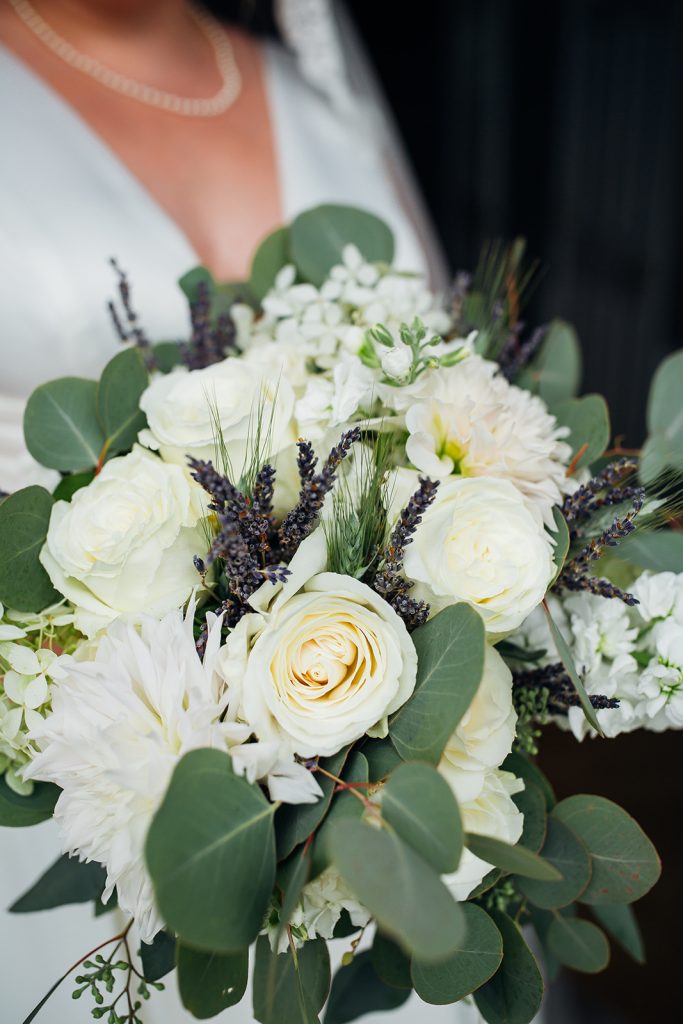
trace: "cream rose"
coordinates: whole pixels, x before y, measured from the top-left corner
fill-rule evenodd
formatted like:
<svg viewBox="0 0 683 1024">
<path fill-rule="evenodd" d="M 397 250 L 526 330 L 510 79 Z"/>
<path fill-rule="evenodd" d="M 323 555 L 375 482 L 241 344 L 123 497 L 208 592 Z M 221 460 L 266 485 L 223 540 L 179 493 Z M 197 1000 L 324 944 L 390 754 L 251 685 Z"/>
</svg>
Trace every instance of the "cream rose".
<svg viewBox="0 0 683 1024">
<path fill-rule="evenodd" d="M 524 817 L 511 798 L 524 789 L 524 782 L 512 773 L 498 769 L 487 769 L 483 777 L 478 792 L 473 796 L 467 796 L 470 786 L 462 771 L 455 768 L 444 759 L 439 766 L 439 770 L 449 783 L 458 801 L 464 829 L 468 832 L 497 839 L 510 844 L 516 844 L 522 835 Z M 465 847 L 457 872 L 444 876 L 443 880 L 458 901 L 465 900 L 480 883 L 493 866 L 475 855 Z"/>
<path fill-rule="evenodd" d="M 458 772 L 458 794 L 460 800 L 472 800 L 481 792 L 487 770 L 499 766 L 510 752 L 514 741 L 517 717 L 512 700 L 512 674 L 503 659 L 493 647 L 487 645 L 482 679 L 477 693 L 443 752 L 443 765 Z"/>
<path fill-rule="evenodd" d="M 221 659 L 221 670 L 231 691 L 230 703 L 261 739 L 277 738 L 292 751 L 302 756 L 331 755 L 379 724 L 406 701 L 414 689 L 417 665 L 416 651 L 405 626 L 393 609 L 367 586 L 351 577 L 324 571 L 327 558 L 325 535 L 320 528 L 301 545 L 290 565 L 291 575 L 284 585 L 264 584 L 249 601 L 255 613 L 246 615 L 225 642 Z"/>
<path fill-rule="evenodd" d="M 475 478 L 450 478 L 441 482 L 435 501 L 427 511 L 411 545 L 407 548 L 404 564 L 406 576 L 417 583 L 411 594 L 429 601 L 433 614 L 454 602 L 465 601 L 479 611 L 489 635 L 502 636 L 515 629 L 542 600 L 554 572 L 551 543 L 539 513 L 529 506 L 515 486 L 507 480 L 479 477 Z M 396 514 L 418 486 L 418 474 L 400 469 L 395 475 L 393 510 Z"/>
<path fill-rule="evenodd" d="M 260 419 L 267 449 L 274 454 L 294 443 L 296 437 L 293 425 L 294 391 L 277 366 L 271 369 L 236 358 L 229 359 L 196 372 L 177 367 L 172 373 L 156 376 L 141 397 L 140 406 L 147 416 L 148 428 L 140 432 L 140 443 L 159 452 L 165 461 L 185 465 L 187 456 L 204 459 L 215 459 L 216 433 L 218 425 L 232 466 L 237 475 L 243 467 Z"/>
<path fill-rule="evenodd" d="M 178 466 L 169 465 L 140 447 L 128 455 L 110 460 L 90 485 L 76 492 L 70 503 L 61 500 L 53 506 L 47 537 L 40 558 L 56 589 L 76 606 L 75 625 L 89 637 L 123 613 L 133 614 L 144 612 L 160 617 L 183 604 L 199 581 L 192 557 L 206 547 L 206 537 L 199 522 L 202 516 L 201 491 Z"/>
</svg>

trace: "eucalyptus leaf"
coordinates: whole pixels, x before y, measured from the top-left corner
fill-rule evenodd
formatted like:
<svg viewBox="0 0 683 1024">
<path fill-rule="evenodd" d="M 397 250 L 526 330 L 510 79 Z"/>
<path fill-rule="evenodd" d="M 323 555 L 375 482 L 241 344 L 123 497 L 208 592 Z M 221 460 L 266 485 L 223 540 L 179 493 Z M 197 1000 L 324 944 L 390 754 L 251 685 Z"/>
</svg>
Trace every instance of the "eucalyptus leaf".
<svg viewBox="0 0 683 1024">
<path fill-rule="evenodd" d="M 319 1013 L 327 998 L 330 988 L 330 964 L 327 943 L 322 939 L 307 941 L 297 952 L 296 965 L 291 950 L 278 954 L 272 952 L 267 936 L 262 936 L 257 940 L 253 984 L 253 1010 L 255 1019 L 262 1024 L 317 1024 Z"/>
<path fill-rule="evenodd" d="M 541 852 L 544 859 L 554 865 L 563 877 L 560 881 L 547 882 L 524 878 L 515 879 L 517 886 L 530 902 L 543 909 L 552 909 L 566 906 L 580 898 L 591 878 L 591 861 L 585 846 L 561 820 L 552 815 L 548 819 L 548 829 L 546 841 Z"/>
<path fill-rule="evenodd" d="M 627 904 L 591 905 L 591 913 L 615 941 L 639 964 L 644 964 L 646 959 L 644 942 L 633 908 Z"/>
<path fill-rule="evenodd" d="M 503 763 L 503 770 L 511 772 L 518 777 L 539 788 L 544 797 L 547 810 L 551 811 L 557 802 L 555 794 L 549 781 L 535 761 L 525 755 L 518 752 L 511 752 Z"/>
<path fill-rule="evenodd" d="M 28 399 L 24 415 L 24 434 L 27 448 L 36 460 L 44 466 L 64 472 L 74 472 L 86 470 L 97 465 L 105 442 L 105 435 L 97 416 L 97 382 L 75 377 L 66 377 L 51 381 L 38 387 Z"/>
<path fill-rule="evenodd" d="M 319 784 L 323 794 L 315 803 L 294 805 L 285 803 L 276 811 L 275 824 L 278 860 L 285 860 L 298 845 L 306 841 L 311 834 L 317 829 L 329 809 L 336 782 L 320 770 L 316 775 L 316 779 Z M 333 756 L 319 760 L 321 767 L 334 776 L 340 776 L 350 749 L 346 747 Z"/>
<path fill-rule="evenodd" d="M 572 325 L 560 320 L 554 320 L 550 325 L 537 358 L 534 362 L 532 371 L 538 382 L 538 392 L 548 405 L 552 406 L 563 400 L 572 398 L 577 394 L 580 384 L 582 369 L 581 348 L 576 332 Z"/>
<path fill-rule="evenodd" d="M 130 450 L 137 439 L 139 433 L 146 425 L 146 418 L 139 406 L 140 399 L 149 382 L 149 376 L 143 362 L 142 356 L 138 348 L 131 347 L 120 352 L 106 365 L 97 387 L 97 414 L 106 438 L 107 454 L 112 455 Z"/>
<path fill-rule="evenodd" d="M 455 901 L 435 870 L 395 833 L 373 827 L 360 821 L 351 820 L 337 824 L 330 835 L 330 846 L 336 867 L 360 901 L 374 916 L 383 932 L 397 941 L 408 954 L 418 953 L 423 960 L 443 958 L 459 947 L 464 933 L 464 918 L 461 906 Z"/>
<path fill-rule="evenodd" d="M 160 913 L 167 924 L 185 943 L 204 950 L 227 953 L 238 951 L 247 946 L 256 938 L 262 926 L 275 880 L 275 846 L 273 824 L 273 808 L 259 788 L 234 773 L 229 755 L 213 748 L 190 751 L 177 764 L 164 799 L 151 824 L 146 843 L 146 859 Z"/>
<path fill-rule="evenodd" d="M 69 502 L 77 491 L 91 483 L 94 478 L 94 470 L 89 470 L 84 472 L 65 475 L 52 493 L 55 501 L 63 500 Z"/>
<path fill-rule="evenodd" d="M 568 527 L 564 516 L 559 508 L 555 507 L 553 510 L 555 529 L 549 532 L 554 545 L 553 552 L 553 560 L 555 567 L 555 574 L 549 586 L 556 580 L 562 570 L 570 545 L 570 536 Z"/>
<path fill-rule="evenodd" d="M 277 878 L 277 887 L 282 895 L 282 903 L 280 913 L 280 928 L 281 932 L 288 925 L 299 901 L 303 889 L 309 879 L 311 872 L 311 858 L 310 851 L 305 846 L 294 851 L 288 860 L 278 865 Z"/>
<path fill-rule="evenodd" d="M 600 736 L 604 735 L 583 683 L 577 671 L 571 651 L 561 632 L 557 626 L 549 610 L 547 603 L 543 601 L 543 606 L 550 632 L 557 649 L 558 654 L 576 691 L 587 721 Z"/>
<path fill-rule="evenodd" d="M 384 780 L 403 760 L 397 752 L 390 739 L 370 739 L 363 744 L 362 751 L 368 762 L 370 780 L 374 782 Z"/>
<path fill-rule="evenodd" d="M 455 872 L 459 864 L 463 846 L 463 830 L 458 806 L 450 786 L 434 767 L 425 763 L 411 762 L 405 763 L 394 771 L 382 790 L 381 803 L 383 817 L 396 831 L 401 838 L 406 842 L 441 874 Z"/>
<path fill-rule="evenodd" d="M 461 1000 L 487 982 L 499 968 L 503 955 L 503 940 L 500 932 L 489 914 L 472 902 L 466 902 L 462 904 L 466 925 L 466 933 L 461 947 L 445 960 L 427 965 L 414 957 L 412 964 L 412 977 L 416 992 L 426 1002 L 433 1004 L 450 1004 Z"/>
<path fill-rule="evenodd" d="M 547 937 L 549 948 L 561 964 L 572 969 L 586 973 L 597 973 L 605 969 L 609 961 L 610 955 L 609 944 L 604 934 L 595 924 L 579 918 L 557 915 L 550 926 Z"/>
<path fill-rule="evenodd" d="M 59 600 L 60 596 L 53 586 L 39 559 L 47 534 L 54 499 L 43 487 L 33 485 L 16 492 L 0 503 L 0 602 L 18 611 L 37 612 Z"/>
<path fill-rule="evenodd" d="M 579 469 L 585 469 L 603 454 L 609 443 L 611 428 L 607 404 L 602 396 L 595 394 L 589 394 L 580 398 L 566 400 L 554 406 L 552 410 L 560 425 L 569 427 L 570 433 L 568 440 L 574 456 L 582 452 L 578 463 Z"/>
<path fill-rule="evenodd" d="M 330 997 L 324 1020 L 326 1024 L 346 1024 L 368 1013 L 394 1010 L 406 1002 L 410 995 L 410 989 L 388 985 L 378 974 L 373 965 L 371 953 L 366 951 L 355 955 L 349 966 L 342 966 L 334 976 Z"/>
<path fill-rule="evenodd" d="M 660 434 L 666 437 L 674 450 L 683 454 L 683 407 L 681 401 L 683 390 L 683 350 L 679 350 L 666 358 L 660 363 L 653 377 L 649 393 L 647 407 L 647 424 L 650 434 Z"/>
<path fill-rule="evenodd" d="M 106 872 L 101 865 L 93 861 L 86 863 L 64 853 L 38 880 L 35 884 L 16 901 L 12 905 L 9 909 L 11 913 L 25 913 L 45 910 L 64 905 L 88 902 L 100 897 L 105 886 Z"/>
<path fill-rule="evenodd" d="M 388 985 L 398 988 L 412 989 L 411 970 L 411 964 L 410 960 L 399 946 L 391 939 L 377 930 L 371 950 L 371 959 L 373 967 L 378 976 Z"/>
<path fill-rule="evenodd" d="M 642 530 L 637 530 L 619 542 L 612 552 L 616 558 L 652 572 L 665 572 L 683 573 L 683 531 L 664 529 L 651 532 Z"/>
<path fill-rule="evenodd" d="M 158 981 L 174 970 L 176 963 L 176 939 L 164 930 L 155 935 L 151 943 L 141 942 L 140 957 L 145 979 L 150 982 Z"/>
<path fill-rule="evenodd" d="M 465 845 L 474 855 L 508 873 L 517 874 L 527 878 L 533 878 L 545 881 L 557 881 L 562 877 L 557 869 L 530 850 L 520 845 L 512 845 L 485 835 L 467 833 L 465 837 Z"/>
<path fill-rule="evenodd" d="M 323 283 L 332 267 L 341 263 L 343 250 L 348 244 L 354 244 L 366 261 L 392 263 L 394 252 L 394 240 L 390 228 L 375 215 L 353 207 L 337 205 L 322 205 L 299 214 L 290 227 L 290 252 L 292 261 L 303 278 L 317 286 Z"/>
<path fill-rule="evenodd" d="M 670 439 L 664 434 L 651 434 L 646 440 L 641 450 L 639 469 L 639 474 L 642 482 L 646 485 L 652 484 L 661 476 L 665 476 L 672 468 L 678 472 L 683 472 L 683 453 L 674 447 Z"/>
<path fill-rule="evenodd" d="M 252 261 L 249 279 L 249 288 L 257 300 L 261 301 L 273 286 L 278 272 L 287 264 L 291 262 L 289 254 L 289 228 L 283 227 L 272 232 L 262 241 L 257 249 Z"/>
<path fill-rule="evenodd" d="M 578 836 L 591 856 L 592 874 L 589 884 L 581 896 L 581 902 L 592 904 L 632 903 L 641 898 L 653 887 L 661 874 L 661 864 L 654 846 L 637 823 L 619 806 L 600 796 L 578 795 L 559 802 L 553 814 Z"/>
<path fill-rule="evenodd" d="M 315 834 L 312 852 L 312 871 L 314 875 L 321 873 L 332 861 L 329 845 L 329 837 L 336 822 L 360 817 L 364 809 L 363 804 L 358 797 L 364 793 L 362 788 L 356 792 L 348 790 L 337 793 L 332 800 L 329 811 Z M 341 775 L 343 782 L 349 784 L 369 782 L 369 772 L 367 759 L 361 752 L 353 750 L 348 758 Z"/>
<path fill-rule="evenodd" d="M 479 615 L 465 603 L 447 607 L 415 632 L 412 637 L 418 656 L 418 671 L 415 691 L 405 704 L 392 716 L 389 729 L 391 740 L 403 760 L 422 760 L 437 764 L 448 741 L 477 692 L 483 672 L 485 645 L 484 625 Z"/>
<path fill-rule="evenodd" d="M 526 782 L 524 790 L 513 795 L 512 800 L 524 816 L 523 831 L 519 843 L 535 853 L 540 852 L 545 840 L 547 831 L 547 816 L 544 795 L 538 786 L 531 782 Z"/>
<path fill-rule="evenodd" d="M 158 371 L 165 374 L 170 372 L 175 367 L 183 364 L 182 350 L 179 342 L 173 341 L 164 341 L 155 343 L 152 347 L 152 351 L 155 367 Z"/>
<path fill-rule="evenodd" d="M 240 1002 L 246 990 L 249 964 L 248 949 L 226 955 L 195 950 L 181 944 L 178 948 L 177 960 L 178 984 L 182 1005 L 197 1019 L 207 1019 Z"/>
<path fill-rule="evenodd" d="M 31 794 L 24 796 L 19 795 L 7 785 L 4 777 L 0 775 L 0 826 L 11 827 L 28 827 L 39 823 L 52 817 L 55 805 L 61 791 L 58 787 L 51 783 L 41 782 L 35 783 Z"/>
<path fill-rule="evenodd" d="M 543 980 L 533 955 L 526 944 L 518 926 L 505 914 L 491 910 L 490 915 L 503 939 L 503 957 L 501 965 L 493 977 L 475 992 L 474 999 L 478 1010 L 489 1024 L 530 1024 L 540 1007 L 544 992 Z"/>
</svg>

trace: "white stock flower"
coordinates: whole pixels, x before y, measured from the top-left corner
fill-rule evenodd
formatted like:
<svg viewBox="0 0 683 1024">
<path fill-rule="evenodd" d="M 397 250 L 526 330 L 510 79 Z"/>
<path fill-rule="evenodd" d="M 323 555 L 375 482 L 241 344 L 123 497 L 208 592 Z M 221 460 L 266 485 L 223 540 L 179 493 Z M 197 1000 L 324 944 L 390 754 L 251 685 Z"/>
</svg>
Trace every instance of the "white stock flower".
<svg viewBox="0 0 683 1024">
<path fill-rule="evenodd" d="M 275 454 L 295 441 L 292 419 L 295 394 L 288 380 L 279 373 L 277 365 L 271 369 L 233 357 L 194 372 L 178 366 L 169 374 L 155 376 L 141 398 L 140 407 L 147 416 L 148 428 L 140 432 L 140 443 L 159 452 L 164 460 L 186 467 L 188 455 L 201 459 L 215 459 L 218 430 L 235 473 L 239 473 L 247 458 L 260 420 Z"/>
<path fill-rule="evenodd" d="M 491 837 L 509 844 L 516 844 L 522 835 L 524 817 L 511 798 L 524 789 L 524 782 L 509 772 L 496 768 L 488 768 L 483 776 L 479 790 L 475 795 L 471 795 L 471 780 L 465 777 L 463 772 L 443 758 L 438 768 L 451 787 L 458 801 L 463 826 L 466 832 Z M 457 871 L 442 878 L 458 901 L 465 900 L 480 883 L 493 866 L 475 855 L 465 847 Z"/>
<path fill-rule="evenodd" d="M 473 800 L 480 792 L 488 769 L 498 767 L 510 753 L 515 735 L 517 717 L 512 700 L 512 674 L 502 658 L 494 648 L 487 645 L 482 679 L 476 695 L 444 750 L 442 761 L 444 768 L 451 768 L 458 772 L 459 800 Z"/>
<path fill-rule="evenodd" d="M 639 618 L 649 624 L 657 620 L 663 620 L 672 616 L 683 625 L 683 574 L 678 574 L 671 572 L 662 572 L 658 573 L 644 572 L 635 582 L 630 589 L 639 602 L 636 608 Z"/>
<path fill-rule="evenodd" d="M 551 544 L 540 517 L 510 481 L 483 477 L 468 478 L 452 477 L 440 483 L 435 500 L 424 515 L 404 558 L 404 570 L 407 577 L 417 583 L 410 593 L 429 602 L 433 614 L 447 606 L 463 600 L 480 612 L 488 633 L 497 636 L 512 632 L 542 600 L 554 572 Z M 395 516 L 418 486 L 417 473 L 400 469 L 395 475 L 391 511 Z"/>
<path fill-rule="evenodd" d="M 652 721 L 651 728 L 683 727 L 683 626 L 671 619 L 659 625 L 656 631 L 655 655 L 643 673 L 640 686 L 645 712 Z"/>
<path fill-rule="evenodd" d="M 60 501 L 53 506 L 47 537 L 40 559 L 56 589 L 75 605 L 75 627 L 90 636 L 122 613 L 161 615 L 184 604 L 198 580 L 192 557 L 206 546 L 205 536 L 199 522 L 202 516 L 201 492 L 179 466 L 169 465 L 140 447 L 130 453 L 107 462 L 99 475 L 87 486 L 77 491 L 70 502 Z"/>
<path fill-rule="evenodd" d="M 562 439 L 569 431 L 560 427 L 540 398 L 508 382 L 498 371 L 497 364 L 472 355 L 453 366 L 430 371 L 425 377 L 421 397 L 406 411 L 406 425 L 410 434 L 406 446 L 407 457 L 417 469 L 436 478 L 455 473 L 467 476 L 483 476 L 509 479 L 539 509 L 547 526 L 553 527 L 552 509 L 573 486 L 566 476 L 566 466 L 572 450 Z"/>
<path fill-rule="evenodd" d="M 301 898 L 302 908 L 301 922 L 309 939 L 320 938 L 331 939 L 342 912 L 346 910 L 353 924 L 361 928 L 369 923 L 371 915 L 357 900 L 350 888 L 339 874 L 335 867 L 331 866 L 304 887 Z"/>
<path fill-rule="evenodd" d="M 370 369 L 356 356 L 342 352 L 330 377 L 317 375 L 310 377 L 305 392 L 296 404 L 295 413 L 299 431 L 310 441 L 320 441 L 331 428 L 348 424 L 362 407 L 368 407 L 372 402 L 376 386 L 376 378 Z"/>
<path fill-rule="evenodd" d="M 239 705 L 241 716 L 263 741 L 278 738 L 301 756 L 330 755 L 365 733 L 404 703 L 414 689 L 417 661 L 415 649 L 404 624 L 392 608 L 366 585 L 348 576 L 326 572 L 327 551 L 323 529 L 319 529 L 302 543 L 290 564 L 291 574 L 284 585 L 263 584 L 248 602 L 255 612 L 245 615 L 222 647 L 220 668 L 232 693 L 230 706 Z"/>
</svg>

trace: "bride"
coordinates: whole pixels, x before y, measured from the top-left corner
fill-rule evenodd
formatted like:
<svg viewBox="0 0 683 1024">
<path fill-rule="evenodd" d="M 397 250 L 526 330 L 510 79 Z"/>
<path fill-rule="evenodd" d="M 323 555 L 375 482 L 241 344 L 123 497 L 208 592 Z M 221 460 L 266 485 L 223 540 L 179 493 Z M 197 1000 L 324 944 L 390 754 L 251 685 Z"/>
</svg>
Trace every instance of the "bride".
<svg viewBox="0 0 683 1024">
<path fill-rule="evenodd" d="M 244 278 L 253 248 L 265 234 L 301 210 L 329 201 L 359 205 L 383 217 L 395 229 L 398 265 L 429 272 L 433 282 L 442 284 L 440 256 L 399 148 L 349 25 L 326 0 L 280 0 L 275 10 L 283 43 L 258 37 L 219 17 L 228 13 L 214 3 L 215 15 L 174 0 L 0 0 L 0 101 L 3 159 L 0 165 L 0 231 L 5 242 L 0 262 L 3 372 L 0 381 L 0 488 L 9 491 L 41 479 L 24 448 L 21 428 L 23 404 L 33 388 L 44 380 L 67 375 L 95 377 L 117 348 L 105 307 L 117 284 L 108 259 L 114 256 L 129 274 L 148 334 L 158 340 L 186 335 L 186 306 L 174 282 L 195 264 L 204 263 L 220 281 Z M 1 956 L 4 1019 L 18 1023 L 69 964 L 116 929 L 111 914 L 94 919 L 88 908 L 71 907 L 36 915 L 3 915 Z M 0 899 L 6 908 L 59 854 L 53 822 L 27 830 L 3 830 Z M 464 1022 L 477 1018 L 467 1007 L 431 1008 L 411 1001 L 390 1019 L 397 1021 Z M 68 980 L 38 1016 L 46 1024 L 89 1020 L 89 1006 L 71 1001 Z M 187 1022 L 171 980 L 167 992 L 151 1000 L 144 1019 L 152 1024 Z M 237 1024 L 253 1020 L 246 1001 L 222 1017 Z M 245 2 L 251 18 L 264 13 L 258 0 Z"/>
</svg>

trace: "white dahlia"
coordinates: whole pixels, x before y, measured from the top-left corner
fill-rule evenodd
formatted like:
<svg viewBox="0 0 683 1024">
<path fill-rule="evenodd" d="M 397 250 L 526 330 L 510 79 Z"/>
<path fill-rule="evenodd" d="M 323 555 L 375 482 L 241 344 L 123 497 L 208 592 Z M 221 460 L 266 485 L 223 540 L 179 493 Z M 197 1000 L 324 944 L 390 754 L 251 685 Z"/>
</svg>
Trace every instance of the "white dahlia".
<svg viewBox="0 0 683 1024">
<path fill-rule="evenodd" d="M 497 364 L 473 355 L 451 367 L 438 369 L 424 375 L 419 397 L 406 411 L 406 424 L 409 434 L 405 450 L 412 464 L 419 470 L 436 478 L 451 474 L 508 478 L 538 508 L 548 526 L 553 526 L 552 508 L 572 486 L 566 475 L 566 466 L 571 454 L 570 446 L 563 439 L 569 431 L 559 426 L 540 398 L 510 383 L 498 372 Z"/>
<path fill-rule="evenodd" d="M 213 670 L 221 639 L 220 619 L 212 622 L 203 662 L 197 654 L 192 631 L 192 604 L 184 620 L 177 610 L 159 621 L 147 617 L 138 628 L 119 619 L 100 641 L 93 661 L 71 661 L 65 676 L 53 690 L 52 715 L 35 727 L 31 736 L 39 751 L 25 774 L 29 778 L 53 782 L 63 789 L 55 810 L 65 852 L 102 863 L 107 871 L 105 902 L 116 886 L 120 907 L 136 919 L 143 941 L 149 941 L 162 926 L 155 907 L 152 887 L 144 861 L 144 845 L 149 825 L 162 799 L 177 761 L 188 751 L 206 746 L 231 751 L 235 768 L 250 779 L 266 777 L 274 798 L 283 798 L 279 784 L 290 794 L 299 786 L 302 800 L 315 800 L 320 791 L 312 775 L 289 759 L 284 763 L 275 747 L 246 743 L 252 729 L 246 724 L 222 721 L 229 693 Z"/>
</svg>

